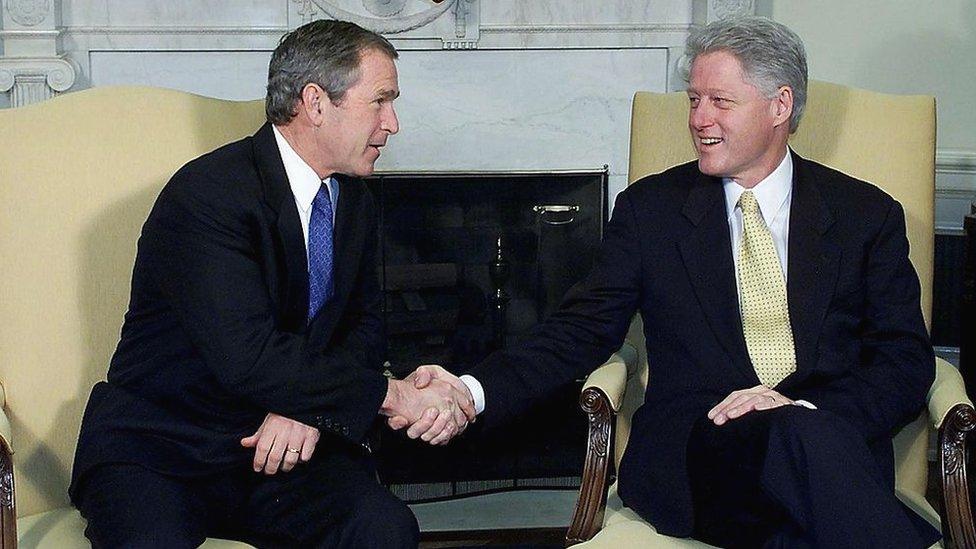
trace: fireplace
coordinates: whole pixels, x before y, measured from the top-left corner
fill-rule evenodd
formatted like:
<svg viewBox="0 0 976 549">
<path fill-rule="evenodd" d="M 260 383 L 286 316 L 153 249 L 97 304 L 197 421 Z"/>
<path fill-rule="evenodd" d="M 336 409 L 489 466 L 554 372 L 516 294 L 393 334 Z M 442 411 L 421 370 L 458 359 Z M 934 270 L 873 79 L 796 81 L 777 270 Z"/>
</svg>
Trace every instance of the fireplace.
<svg viewBox="0 0 976 549">
<path fill-rule="evenodd" d="M 366 180 L 377 201 L 379 216 L 378 272 L 383 291 L 383 316 L 388 345 L 387 368 L 392 376 L 403 377 L 421 364 L 436 363 L 455 373 L 464 373 L 494 350 L 517 342 L 559 305 L 562 295 L 591 269 L 608 215 L 607 169 L 592 171 L 538 172 L 422 173 L 380 174 Z M 569 383 L 503 433 L 482 434 L 476 426 L 446 447 L 432 448 L 406 438 L 402 433 L 383 432 L 376 448 L 381 479 L 400 497 L 413 502 L 503 489 L 575 486 L 582 467 L 587 423 L 577 404 L 581 382 Z"/>
</svg>

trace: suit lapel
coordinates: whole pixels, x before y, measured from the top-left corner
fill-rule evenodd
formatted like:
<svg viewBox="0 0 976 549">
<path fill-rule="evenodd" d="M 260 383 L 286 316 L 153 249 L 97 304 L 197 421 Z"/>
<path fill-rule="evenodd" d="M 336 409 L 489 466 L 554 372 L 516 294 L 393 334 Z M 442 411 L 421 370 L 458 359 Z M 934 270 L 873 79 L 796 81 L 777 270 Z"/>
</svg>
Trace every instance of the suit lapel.
<svg viewBox="0 0 976 549">
<path fill-rule="evenodd" d="M 277 230 L 276 239 L 283 252 L 277 266 L 284 271 L 284 299 L 280 307 L 281 316 L 284 328 L 290 331 L 301 331 L 305 329 L 308 305 L 308 280 L 305 241 L 297 208 L 280 155 L 271 125 L 266 123 L 255 135 L 253 141 L 254 154 L 263 185 L 266 204 L 273 213 L 273 223 Z"/>
<path fill-rule="evenodd" d="M 334 293 L 332 299 L 324 305 L 313 319 L 309 327 L 310 333 L 309 337 L 311 345 L 326 345 L 331 337 L 346 307 L 356 281 L 356 276 L 362 250 L 362 227 L 365 221 L 358 218 L 362 210 L 360 206 L 363 190 L 362 181 L 339 174 L 333 174 L 339 188 L 334 227 L 333 270 Z"/>
<path fill-rule="evenodd" d="M 732 363 L 754 384 L 759 381 L 749 361 L 742 331 L 731 245 L 730 233 L 721 180 L 701 175 L 689 194 L 682 212 L 696 226 L 678 245 L 692 285 L 714 334 L 728 354 Z"/>
<path fill-rule="evenodd" d="M 787 288 L 790 319 L 793 332 L 799 377 L 804 377 L 816 363 L 818 342 L 825 315 L 836 286 L 838 271 L 838 249 L 824 235 L 833 222 L 833 218 L 815 185 L 809 178 L 804 159 L 792 152 L 793 156 L 794 170 L 788 249 L 788 281 Z"/>
<path fill-rule="evenodd" d="M 337 174 L 334 177 L 341 189 L 337 203 L 334 236 L 334 297 L 326 307 L 334 311 L 343 311 L 354 284 L 362 250 L 362 228 L 366 221 L 357 217 L 362 212 L 361 205 L 363 181 Z"/>
</svg>

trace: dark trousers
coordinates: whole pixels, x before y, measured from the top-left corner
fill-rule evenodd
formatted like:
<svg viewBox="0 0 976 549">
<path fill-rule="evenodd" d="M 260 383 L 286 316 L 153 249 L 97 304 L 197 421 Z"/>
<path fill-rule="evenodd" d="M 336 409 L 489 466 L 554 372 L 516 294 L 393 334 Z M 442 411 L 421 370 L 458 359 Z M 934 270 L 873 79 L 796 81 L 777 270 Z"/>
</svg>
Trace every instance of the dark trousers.
<svg viewBox="0 0 976 549">
<path fill-rule="evenodd" d="M 695 521 L 694 537 L 711 544 L 726 547 L 841 547 L 915 548 L 928 547 L 940 537 L 938 532 L 897 500 L 889 475 L 884 474 L 862 436 L 849 423 L 826 411 L 787 406 L 768 411 L 755 411 L 718 427 L 704 417 L 695 424 L 689 441 L 688 458 Z"/>
<path fill-rule="evenodd" d="M 104 465 L 90 472 L 84 480 L 78 497 L 80 510 L 89 523 L 85 533 L 94 547 L 149 547 L 172 548 L 197 547 L 208 537 L 235 539 L 260 547 L 416 548 L 419 542 L 419 529 L 415 518 L 407 506 L 378 484 L 370 459 L 365 453 L 354 449 L 347 452 L 330 451 L 326 444 L 333 442 L 324 437 L 310 463 L 297 465 L 291 472 L 269 476 L 246 469 L 197 479 L 180 478 L 156 473 L 137 465 Z"/>
</svg>

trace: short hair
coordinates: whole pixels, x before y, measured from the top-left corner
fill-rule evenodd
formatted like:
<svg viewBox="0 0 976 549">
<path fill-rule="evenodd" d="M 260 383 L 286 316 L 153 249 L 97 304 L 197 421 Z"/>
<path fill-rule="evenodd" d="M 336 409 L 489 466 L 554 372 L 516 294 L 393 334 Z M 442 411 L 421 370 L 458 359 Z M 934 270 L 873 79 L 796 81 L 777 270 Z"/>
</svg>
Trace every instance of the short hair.
<svg viewBox="0 0 976 549">
<path fill-rule="evenodd" d="M 759 16 L 745 16 L 723 19 L 694 29 L 687 39 L 682 75 L 686 82 L 689 78 L 691 65 L 699 55 L 720 51 L 724 51 L 734 55 L 741 64 L 750 82 L 757 87 L 764 96 L 771 99 L 775 96 L 781 86 L 790 86 L 793 91 L 793 109 L 790 121 L 790 133 L 796 131 L 803 113 L 807 96 L 808 70 L 804 46 L 799 36 L 783 24 Z"/>
<path fill-rule="evenodd" d="M 397 59 L 399 53 L 385 37 L 349 22 L 332 20 L 316 20 L 302 26 L 283 36 L 272 55 L 269 67 L 265 110 L 268 122 L 275 124 L 287 124 L 297 113 L 297 107 L 303 88 L 310 83 L 318 84 L 326 93 L 333 104 L 339 104 L 348 89 L 356 83 L 360 77 L 359 66 L 363 53 L 371 49 L 384 53 L 392 59 Z"/>
</svg>

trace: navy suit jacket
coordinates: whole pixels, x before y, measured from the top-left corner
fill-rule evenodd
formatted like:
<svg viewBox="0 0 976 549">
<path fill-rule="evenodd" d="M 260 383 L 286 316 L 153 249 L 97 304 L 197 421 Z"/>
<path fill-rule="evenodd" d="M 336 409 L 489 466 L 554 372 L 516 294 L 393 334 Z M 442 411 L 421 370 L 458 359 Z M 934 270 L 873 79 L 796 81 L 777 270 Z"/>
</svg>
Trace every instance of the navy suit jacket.
<svg viewBox="0 0 976 549">
<path fill-rule="evenodd" d="M 239 439 L 254 432 L 269 411 L 284 415 L 355 443 L 362 442 L 385 397 L 388 383 L 381 373 L 383 343 L 375 262 L 376 217 L 371 196 L 361 181 L 336 175 L 342 192 L 336 207 L 334 298 L 307 324 L 308 286 L 306 250 L 298 212 L 270 124 L 253 135 L 189 162 L 175 174 L 159 195 L 140 236 L 133 275 L 129 308 L 106 380 L 93 388 L 82 424 L 71 491 L 85 472 L 102 463 L 128 462 L 173 475 L 202 475 L 250 464 L 254 451 L 240 447 Z"/>
<path fill-rule="evenodd" d="M 645 403 L 634 414 L 629 442 L 619 471 L 619 494 L 625 503 L 666 535 L 690 536 L 693 513 L 686 462 L 687 441 L 694 422 L 732 391 L 758 385 L 742 332 L 727 214 L 721 179 L 701 175 L 694 161 L 637 181 L 619 194 L 595 267 L 585 280 L 570 290 L 561 308 L 538 328 L 537 336 L 514 349 L 491 356 L 473 372 L 486 391 L 485 427 L 500 424 L 523 412 L 537 396 L 600 365 L 622 343 L 635 311 L 642 316 L 650 371 Z M 934 376 L 934 360 L 920 309 L 920 286 L 909 258 L 903 210 L 897 202 L 876 187 L 795 155 L 788 247 L 788 301 L 798 369 L 777 387 L 787 397 L 806 400 L 847 420 L 861 432 L 893 483 L 891 436 L 919 413 Z"/>
</svg>

